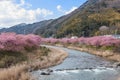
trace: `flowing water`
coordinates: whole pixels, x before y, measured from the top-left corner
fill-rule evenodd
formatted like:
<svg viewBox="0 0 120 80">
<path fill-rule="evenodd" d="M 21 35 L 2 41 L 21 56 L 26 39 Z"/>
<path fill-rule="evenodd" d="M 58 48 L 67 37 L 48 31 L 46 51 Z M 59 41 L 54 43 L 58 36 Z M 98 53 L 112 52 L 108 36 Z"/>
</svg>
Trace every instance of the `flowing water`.
<svg viewBox="0 0 120 80">
<path fill-rule="evenodd" d="M 64 60 L 62 64 L 49 68 L 54 71 L 49 75 L 41 75 L 42 70 L 40 70 L 32 72 L 33 76 L 37 77 L 37 80 L 120 80 L 119 75 L 120 77 L 120 70 L 115 68 L 112 68 L 113 64 L 113 62 L 108 61 L 100 57 L 90 54 L 86 53 L 87 52 L 82 52 L 75 50 L 59 47 L 50 46 L 46 46 L 49 47 L 56 48 L 66 50 L 64 51 L 68 52 L 69 56 Z"/>
</svg>

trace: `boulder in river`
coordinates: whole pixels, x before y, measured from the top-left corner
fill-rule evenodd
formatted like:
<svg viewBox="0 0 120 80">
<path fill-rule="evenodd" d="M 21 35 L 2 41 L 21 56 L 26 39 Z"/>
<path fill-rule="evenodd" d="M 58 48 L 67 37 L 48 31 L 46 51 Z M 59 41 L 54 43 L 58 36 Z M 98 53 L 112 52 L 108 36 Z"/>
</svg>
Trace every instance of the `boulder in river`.
<svg viewBox="0 0 120 80">
<path fill-rule="evenodd" d="M 50 75 L 50 72 L 41 72 L 41 75 Z"/>
<path fill-rule="evenodd" d="M 48 69 L 46 70 L 42 72 L 41 71 L 41 75 L 50 75 L 51 72 L 52 74 L 53 70 L 49 69 Z"/>
<path fill-rule="evenodd" d="M 120 67 L 120 62 L 116 62 L 113 66 L 115 68 L 116 68 Z"/>
</svg>

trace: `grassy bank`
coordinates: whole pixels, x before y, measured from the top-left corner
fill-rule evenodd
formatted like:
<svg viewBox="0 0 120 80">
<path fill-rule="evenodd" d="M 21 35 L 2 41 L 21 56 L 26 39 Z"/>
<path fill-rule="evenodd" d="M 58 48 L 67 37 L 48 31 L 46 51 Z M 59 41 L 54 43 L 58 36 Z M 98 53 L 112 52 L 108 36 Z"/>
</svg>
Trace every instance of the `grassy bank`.
<svg viewBox="0 0 120 80">
<path fill-rule="evenodd" d="M 80 46 L 77 44 L 78 45 L 73 44 L 75 45 L 71 44 L 68 44 L 64 45 L 60 44 L 56 44 L 54 45 L 59 46 L 66 47 L 66 48 L 78 50 L 83 52 L 87 52 L 91 54 L 97 55 L 98 56 L 103 57 L 109 60 L 116 61 L 118 61 L 119 63 L 120 59 L 120 53 L 116 51 L 109 50 L 99 49 L 91 47 L 85 46 Z"/>
<path fill-rule="evenodd" d="M 19 63 L 13 66 L 11 66 L 7 68 L 0 68 L 0 80 L 35 80 L 30 76 L 32 75 L 28 72 L 39 69 L 47 68 L 51 66 L 53 66 L 59 64 L 67 57 L 67 53 L 62 50 L 59 50 L 51 48 L 48 49 L 44 47 L 39 48 L 41 49 L 35 50 L 31 52 L 25 53 L 28 55 L 24 55 L 28 58 L 26 60 Z"/>
<path fill-rule="evenodd" d="M 72 46 L 68 46 L 68 48 L 73 49 L 79 50 L 85 52 L 89 52 L 87 53 L 93 54 L 98 56 L 103 57 L 109 60 L 116 61 L 120 61 L 120 54 L 117 52 L 115 52 L 110 50 L 106 50 L 96 49 L 84 47 L 80 47 Z"/>
</svg>

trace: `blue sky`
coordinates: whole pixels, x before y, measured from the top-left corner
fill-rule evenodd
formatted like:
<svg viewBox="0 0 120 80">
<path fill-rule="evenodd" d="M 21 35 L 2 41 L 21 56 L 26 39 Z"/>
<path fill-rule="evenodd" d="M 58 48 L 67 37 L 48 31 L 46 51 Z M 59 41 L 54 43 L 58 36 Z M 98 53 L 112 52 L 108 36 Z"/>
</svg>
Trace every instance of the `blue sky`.
<svg viewBox="0 0 120 80">
<path fill-rule="evenodd" d="M 54 15 L 50 16 L 47 17 L 50 18 L 56 18 L 61 16 L 65 14 L 63 13 L 59 11 L 58 11 L 56 7 L 59 5 L 62 5 L 60 6 L 64 9 L 63 10 L 69 11 L 72 7 L 78 7 L 83 4 L 86 0 L 25 0 L 25 1 L 33 6 L 29 7 L 33 9 L 40 8 L 44 8 L 54 12 Z M 18 3 L 20 3 L 20 0 L 17 0 Z"/>
<path fill-rule="evenodd" d="M 1 0 L 0 3 L 1 7 L 0 8 L 0 27 L 7 27 L 22 23 L 32 23 L 47 19 L 56 18 L 57 18 L 63 15 L 69 14 L 69 13 L 77 8 L 85 2 L 87 0 Z M 7 6 L 8 5 L 10 6 Z"/>
</svg>

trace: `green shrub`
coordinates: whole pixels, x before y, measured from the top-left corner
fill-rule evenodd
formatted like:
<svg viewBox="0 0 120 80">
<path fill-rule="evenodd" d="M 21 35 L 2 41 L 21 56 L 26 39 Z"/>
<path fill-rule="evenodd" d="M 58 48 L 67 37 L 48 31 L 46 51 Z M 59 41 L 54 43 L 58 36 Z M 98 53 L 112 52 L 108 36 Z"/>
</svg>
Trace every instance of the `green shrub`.
<svg viewBox="0 0 120 80">
<path fill-rule="evenodd" d="M 48 48 L 44 47 L 40 47 L 40 51 L 41 49 L 42 56 L 47 56 L 50 51 Z"/>
<path fill-rule="evenodd" d="M 0 68 L 3 68 L 8 67 L 12 65 L 14 65 L 21 62 L 26 60 L 28 58 L 26 56 L 21 53 L 17 52 L 7 51 L 0 51 Z"/>
</svg>

